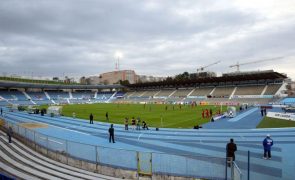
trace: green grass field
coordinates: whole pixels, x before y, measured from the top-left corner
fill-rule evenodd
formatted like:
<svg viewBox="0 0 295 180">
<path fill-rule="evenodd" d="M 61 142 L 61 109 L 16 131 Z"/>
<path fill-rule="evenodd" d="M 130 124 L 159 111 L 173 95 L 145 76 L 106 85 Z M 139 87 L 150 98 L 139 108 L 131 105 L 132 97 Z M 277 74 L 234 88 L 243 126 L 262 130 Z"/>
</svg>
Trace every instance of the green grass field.
<svg viewBox="0 0 295 180">
<path fill-rule="evenodd" d="M 63 115 L 66 116 L 72 117 L 73 112 L 75 112 L 77 118 L 88 119 L 91 112 L 94 116 L 94 120 L 99 121 L 106 122 L 106 112 L 108 112 L 110 121 L 108 122 L 119 124 L 124 124 L 124 118 L 128 116 L 130 124 L 132 117 L 139 118 L 147 122 L 148 126 L 155 127 L 183 128 L 191 128 L 198 123 L 199 125 L 207 122 L 210 120 L 209 118 L 205 119 L 202 118 L 202 109 L 210 108 L 213 110 L 213 114 L 219 110 L 220 106 L 200 106 L 192 107 L 189 105 L 182 105 L 181 110 L 179 105 L 171 105 L 149 104 L 145 105 L 141 104 L 76 104 L 72 105 L 67 105 L 63 106 Z M 225 111 L 227 107 L 223 106 L 223 111 Z"/>
<path fill-rule="evenodd" d="M 257 127 L 258 128 L 272 128 L 289 127 L 295 127 L 295 121 L 284 120 L 275 118 L 265 117 L 260 123 Z"/>
</svg>

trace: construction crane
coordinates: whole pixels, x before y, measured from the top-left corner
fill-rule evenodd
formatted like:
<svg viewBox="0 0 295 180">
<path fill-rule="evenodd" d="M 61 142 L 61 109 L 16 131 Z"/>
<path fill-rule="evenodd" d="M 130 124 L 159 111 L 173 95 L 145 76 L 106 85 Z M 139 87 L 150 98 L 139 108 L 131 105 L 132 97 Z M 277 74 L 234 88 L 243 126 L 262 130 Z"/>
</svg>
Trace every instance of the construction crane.
<svg viewBox="0 0 295 180">
<path fill-rule="evenodd" d="M 215 62 L 205 66 L 203 66 L 197 69 L 197 72 L 202 71 L 206 68 L 219 63 L 222 61 L 217 61 Z"/>
<path fill-rule="evenodd" d="M 284 58 L 285 57 L 277 57 L 273 58 L 265 59 L 253 61 L 244 63 L 241 63 L 237 62 L 237 64 L 231 65 L 228 67 L 232 68 L 236 67 L 238 72 L 239 70 L 240 72 L 240 66 L 245 65 L 259 63 L 267 61 L 272 61 Z"/>
</svg>

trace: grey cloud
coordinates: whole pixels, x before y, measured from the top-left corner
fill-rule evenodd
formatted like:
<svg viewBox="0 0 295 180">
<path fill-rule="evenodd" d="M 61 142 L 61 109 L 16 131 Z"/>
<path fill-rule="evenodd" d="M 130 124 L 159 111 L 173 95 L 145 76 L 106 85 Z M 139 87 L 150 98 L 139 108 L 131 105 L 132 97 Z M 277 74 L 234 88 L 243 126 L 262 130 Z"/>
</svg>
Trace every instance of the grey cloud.
<svg viewBox="0 0 295 180">
<path fill-rule="evenodd" d="M 1 71 L 14 73 L 21 72 L 33 72 L 48 76 L 54 76 L 66 73 L 78 76 L 96 74 L 113 70 L 115 62 L 114 53 L 118 50 L 122 51 L 121 68 L 128 69 L 133 69 L 140 74 L 173 75 L 185 71 L 194 72 L 197 67 L 211 63 L 217 60 L 223 60 L 220 64 L 211 67 L 210 70 L 225 72 L 230 70 L 228 66 L 239 61 L 290 54 L 294 53 L 293 49 L 295 45 L 293 30 L 295 26 L 292 18 L 285 24 L 259 32 L 254 32 L 251 28 L 266 21 L 261 13 L 253 12 L 246 12 L 235 8 L 227 1 L 134 1 L 130 0 L 118 1 L 89 0 L 73 1 L 10 1 L 0 1 L 0 51 Z M 233 39 L 227 42 L 225 39 L 249 29 L 242 39 Z M 254 70 L 256 66 L 249 66 Z M 272 63 L 264 63 L 268 65 Z"/>
</svg>

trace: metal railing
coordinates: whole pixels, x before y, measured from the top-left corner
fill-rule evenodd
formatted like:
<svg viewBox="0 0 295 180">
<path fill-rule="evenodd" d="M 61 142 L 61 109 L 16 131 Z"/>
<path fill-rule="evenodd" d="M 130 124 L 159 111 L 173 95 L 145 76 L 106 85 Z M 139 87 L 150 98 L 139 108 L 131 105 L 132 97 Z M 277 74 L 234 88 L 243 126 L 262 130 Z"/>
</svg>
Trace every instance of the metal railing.
<svg viewBox="0 0 295 180">
<path fill-rule="evenodd" d="M 234 162 L 230 169 L 227 167 L 228 163 L 226 158 L 186 155 L 174 154 L 169 154 L 157 152 L 142 152 L 130 150 L 112 148 L 81 143 L 54 137 L 23 127 L 14 122 L 5 120 L 5 128 L 12 127 L 14 132 L 26 141 L 31 141 L 35 146 L 40 146 L 47 150 L 47 157 L 48 155 L 48 151 L 66 155 L 65 158 L 64 163 L 68 164 L 69 158 L 73 158 L 84 161 L 105 166 L 122 169 L 136 171 L 140 174 L 147 175 L 163 175 L 187 177 L 213 179 L 228 179 L 241 180 L 241 172 Z"/>
</svg>

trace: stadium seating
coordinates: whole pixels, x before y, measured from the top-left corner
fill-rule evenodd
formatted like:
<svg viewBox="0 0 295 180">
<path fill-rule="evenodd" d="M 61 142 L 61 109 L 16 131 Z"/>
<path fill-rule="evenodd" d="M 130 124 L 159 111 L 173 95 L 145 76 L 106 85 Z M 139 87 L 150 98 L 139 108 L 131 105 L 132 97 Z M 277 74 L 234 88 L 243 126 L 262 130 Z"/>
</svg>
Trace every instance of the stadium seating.
<svg viewBox="0 0 295 180">
<path fill-rule="evenodd" d="M 31 98 L 34 102 L 36 100 L 37 101 L 48 100 L 48 99 L 45 94 L 44 92 L 26 92 Z"/>
<path fill-rule="evenodd" d="M 145 91 L 142 95 L 142 97 L 149 97 L 147 98 L 152 97 L 155 95 L 159 92 L 161 91 L 159 90 L 149 90 Z"/>
<path fill-rule="evenodd" d="M 173 89 L 171 90 L 162 90 L 154 96 L 157 97 L 170 97 L 168 96 L 172 95 L 173 92 L 177 90 Z"/>
<path fill-rule="evenodd" d="M 216 87 L 212 94 L 212 96 L 217 98 L 222 97 L 229 97 L 232 93 L 234 89 L 234 87 Z"/>
<path fill-rule="evenodd" d="M 73 98 L 84 99 L 89 99 L 94 98 L 94 92 L 88 91 L 84 91 L 86 92 L 72 92 L 72 96 Z"/>
<path fill-rule="evenodd" d="M 21 92 L 19 91 L 2 91 L 4 90 L 0 91 L 0 96 L 2 96 L 4 98 L 8 100 L 11 100 L 24 101 L 29 99 Z"/>
<path fill-rule="evenodd" d="M 261 95 L 263 91 L 263 90 L 265 87 L 264 85 L 258 86 L 254 86 L 248 85 L 250 86 L 238 86 L 234 95 Z"/>
<path fill-rule="evenodd" d="M 70 98 L 69 95 L 69 93 L 68 92 L 56 91 L 47 91 L 47 92 L 51 99 L 55 100 L 62 99 Z"/>
<path fill-rule="evenodd" d="M 15 139 L 13 139 L 13 143 L 8 144 L 4 132 L 0 131 L 0 155 L 1 153 L 0 164 L 1 170 L 6 173 L 9 174 L 17 179 L 28 179 L 32 180 L 43 179 L 115 179 L 119 179 L 95 173 L 78 168 L 64 164 L 65 163 L 58 162 L 44 156 L 29 148 L 22 143 Z M 0 179 L 11 179 L 1 174 Z"/>
<path fill-rule="evenodd" d="M 265 95 L 275 95 L 275 93 L 279 90 L 282 85 L 280 84 L 272 84 L 268 85 L 266 90 L 264 94 Z"/>
<path fill-rule="evenodd" d="M 210 95 L 210 94 L 214 88 L 212 87 L 208 87 L 206 88 L 197 88 L 189 95 L 192 96 L 205 96 Z"/>
<path fill-rule="evenodd" d="M 173 92 L 172 97 L 187 97 L 188 94 L 194 90 L 192 89 L 179 89 L 174 93 Z"/>
</svg>

